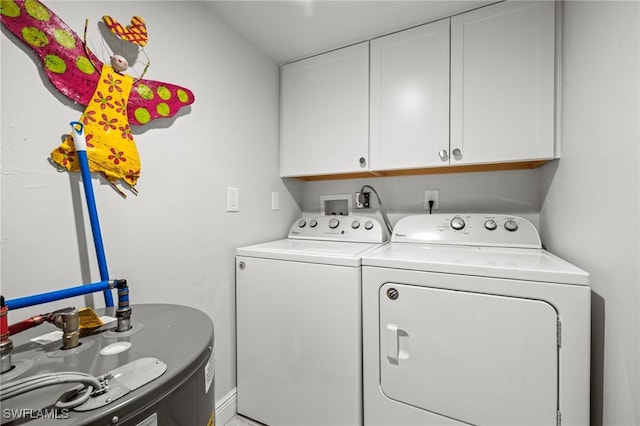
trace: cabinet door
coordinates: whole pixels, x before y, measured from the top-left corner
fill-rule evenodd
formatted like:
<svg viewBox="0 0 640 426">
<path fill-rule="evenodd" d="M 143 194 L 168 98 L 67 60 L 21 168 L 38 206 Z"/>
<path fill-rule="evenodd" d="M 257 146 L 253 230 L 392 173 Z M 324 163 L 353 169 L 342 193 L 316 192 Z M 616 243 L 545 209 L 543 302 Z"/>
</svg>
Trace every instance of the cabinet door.
<svg viewBox="0 0 640 426">
<path fill-rule="evenodd" d="M 435 166 L 443 164 L 438 155 L 439 150 L 449 148 L 449 18 L 377 39 L 371 41 L 371 80 L 370 169 L 377 170 L 413 168 Z"/>
<path fill-rule="evenodd" d="M 555 100 L 554 96 L 555 62 L 555 5 L 553 1 L 528 2 L 513 1 L 482 8 L 451 18 L 451 164 L 472 164 L 554 158 L 554 134 Z"/>
<path fill-rule="evenodd" d="M 369 43 L 365 42 L 352 46 L 336 50 L 307 59 L 284 65 L 282 69 L 282 125 L 281 148 L 281 177 L 293 176 L 316 175 L 367 171 L 368 163 L 368 125 Z"/>
</svg>

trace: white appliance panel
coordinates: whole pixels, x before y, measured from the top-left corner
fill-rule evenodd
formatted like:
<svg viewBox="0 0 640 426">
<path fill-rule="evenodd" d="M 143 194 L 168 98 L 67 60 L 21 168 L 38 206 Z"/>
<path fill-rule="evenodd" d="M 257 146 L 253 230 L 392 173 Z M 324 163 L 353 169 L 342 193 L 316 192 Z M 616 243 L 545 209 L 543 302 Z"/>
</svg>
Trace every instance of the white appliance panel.
<svg viewBox="0 0 640 426">
<path fill-rule="evenodd" d="M 390 244 L 365 252 L 362 257 L 363 370 L 365 422 L 368 426 L 517 425 L 589 425 L 590 351 L 590 293 L 588 273 L 543 250 L 536 230 L 530 222 L 516 216 L 493 214 L 435 214 L 410 216 L 398 220 Z"/>
<path fill-rule="evenodd" d="M 326 264 L 344 266 L 360 266 L 361 262 L 361 253 L 376 246 L 375 244 L 367 243 L 308 240 L 285 239 L 239 248 L 236 250 L 237 255 L 282 260 L 301 261 L 322 264 Z"/>
<path fill-rule="evenodd" d="M 558 356 L 559 368 L 558 372 L 559 400 L 563 425 L 589 425 L 590 352 L 590 287 L 583 285 L 564 285 L 524 280 L 438 273 L 368 266 L 364 265 L 362 269 L 363 370 L 365 409 L 365 423 L 369 426 L 416 426 L 447 426 L 467 424 L 391 398 L 382 389 L 380 347 L 386 348 L 386 344 L 381 344 L 380 319 L 380 288 L 389 283 L 399 283 L 408 286 L 450 290 L 454 292 L 468 292 L 542 301 L 552 305 L 557 312 L 561 325 L 561 344 Z"/>
<path fill-rule="evenodd" d="M 270 425 L 305 425 L 311 423 L 329 425 L 362 424 L 361 279 L 361 268 L 237 256 L 236 282 L 237 286 L 237 335 L 238 413 Z"/>
<path fill-rule="evenodd" d="M 323 215 L 319 216 L 305 216 L 296 221 L 291 227 L 288 235 L 289 239 L 318 240 L 340 242 L 383 243 L 386 239 L 386 233 L 379 221 L 370 217 L 362 216 L 352 216 Z"/>
<path fill-rule="evenodd" d="M 424 214 L 404 217 L 395 225 L 391 242 L 453 245 L 458 246 L 465 245 L 491 247 L 542 248 L 541 243 L 537 230 L 531 222 L 523 218 L 511 215 L 491 214 Z"/>
<path fill-rule="evenodd" d="M 534 281 L 584 285 L 588 285 L 589 277 L 587 273 L 552 254 L 542 249 L 525 249 L 494 247 L 451 246 L 432 244 L 392 243 L 375 249 L 363 256 L 362 265 L 371 266 L 425 271 L 502 278 L 526 279 Z"/>
<path fill-rule="evenodd" d="M 453 419 L 476 425 L 551 425 L 555 423 L 558 404 L 557 377 L 558 373 L 557 312 L 549 303 L 537 300 L 391 283 L 387 283 L 379 289 L 380 318 L 379 327 L 380 374 L 382 392 L 391 399 Z"/>
</svg>

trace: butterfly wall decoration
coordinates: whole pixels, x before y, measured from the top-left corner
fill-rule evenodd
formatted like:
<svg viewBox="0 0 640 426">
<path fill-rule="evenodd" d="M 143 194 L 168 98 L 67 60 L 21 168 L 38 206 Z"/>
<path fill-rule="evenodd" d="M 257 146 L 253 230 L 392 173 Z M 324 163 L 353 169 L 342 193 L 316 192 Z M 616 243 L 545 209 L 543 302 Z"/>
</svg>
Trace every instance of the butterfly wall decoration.
<svg viewBox="0 0 640 426">
<path fill-rule="evenodd" d="M 103 16 L 103 21 L 111 31 L 113 33 L 121 39 L 125 40 L 143 47 L 147 44 L 148 38 L 146 26 L 145 22 L 141 17 L 137 16 L 132 17 L 130 25 L 125 27 L 108 15 Z"/>
<path fill-rule="evenodd" d="M 155 119 L 173 117 L 180 109 L 193 103 L 195 99 L 194 95 L 189 89 L 169 83 L 133 77 L 124 73 L 128 65 L 124 59 L 115 55 L 111 57 L 111 65 L 104 64 L 65 22 L 38 0 L 2 0 L 0 4 L 0 18 L 3 25 L 37 54 L 51 83 L 64 95 L 75 102 L 86 107 L 79 121 L 84 124 L 87 143 L 87 153 L 91 172 L 101 172 L 116 190 L 125 195 L 114 183 L 118 181 L 124 182 L 136 193 L 135 186 L 140 176 L 140 161 L 130 125 L 144 125 Z M 106 14 L 102 20 L 111 31 L 122 40 L 143 46 L 147 43 L 147 29 L 144 20 L 137 16 L 132 17 L 131 24 L 125 27 Z M 72 171 L 80 171 L 72 137 L 70 136 L 51 152 L 51 159 L 57 166 Z"/>
</svg>

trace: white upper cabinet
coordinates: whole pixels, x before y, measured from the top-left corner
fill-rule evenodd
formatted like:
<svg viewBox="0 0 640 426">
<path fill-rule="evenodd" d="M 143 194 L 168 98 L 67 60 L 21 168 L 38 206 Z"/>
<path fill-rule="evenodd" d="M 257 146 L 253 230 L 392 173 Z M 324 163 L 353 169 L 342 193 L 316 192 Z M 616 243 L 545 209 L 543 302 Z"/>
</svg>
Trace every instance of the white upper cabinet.
<svg viewBox="0 0 640 426">
<path fill-rule="evenodd" d="M 371 45 L 370 131 L 370 170 L 384 170 L 426 167 L 442 165 L 438 152 L 449 147 L 449 18 L 372 40 Z"/>
<path fill-rule="evenodd" d="M 285 65 L 282 68 L 281 176 L 305 176 L 359 172 L 368 170 L 369 43 L 365 42 Z"/>
<path fill-rule="evenodd" d="M 451 141 L 450 164 L 473 164 L 550 159 L 555 156 L 555 85 L 555 5 L 553 1 L 508 1 L 459 15 L 451 18 Z"/>
<path fill-rule="evenodd" d="M 456 169 L 461 171 L 498 170 L 535 167 L 557 156 L 556 139 L 556 5 L 554 1 L 505 1 L 351 46 L 285 65 L 282 69 L 281 177 L 332 178 L 370 175 L 383 176 L 451 171 L 450 166 L 469 166 Z"/>
</svg>

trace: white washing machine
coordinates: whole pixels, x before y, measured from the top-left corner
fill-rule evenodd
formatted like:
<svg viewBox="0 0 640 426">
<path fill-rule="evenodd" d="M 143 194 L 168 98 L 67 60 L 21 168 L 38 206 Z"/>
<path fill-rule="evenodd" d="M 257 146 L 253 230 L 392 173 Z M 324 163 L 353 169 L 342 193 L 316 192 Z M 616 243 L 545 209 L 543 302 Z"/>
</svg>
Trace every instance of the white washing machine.
<svg viewBox="0 0 640 426">
<path fill-rule="evenodd" d="M 526 220 L 515 216 L 474 214 L 460 215 L 435 214 L 405 217 L 396 224 L 390 243 L 363 255 L 363 363 L 365 425 L 528 425 L 588 425 L 590 388 L 590 291 L 588 274 L 543 249 L 536 228 Z"/>
<path fill-rule="evenodd" d="M 361 425 L 363 420 L 362 377 L 361 255 L 385 241 L 385 232 L 377 220 L 367 217 L 305 216 L 293 224 L 286 239 L 241 248 L 237 249 L 236 264 L 237 354 L 237 412 L 267 425 Z"/>
</svg>

